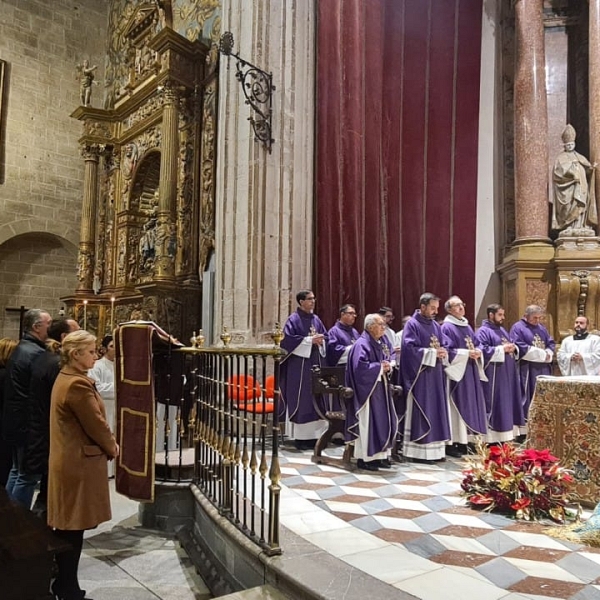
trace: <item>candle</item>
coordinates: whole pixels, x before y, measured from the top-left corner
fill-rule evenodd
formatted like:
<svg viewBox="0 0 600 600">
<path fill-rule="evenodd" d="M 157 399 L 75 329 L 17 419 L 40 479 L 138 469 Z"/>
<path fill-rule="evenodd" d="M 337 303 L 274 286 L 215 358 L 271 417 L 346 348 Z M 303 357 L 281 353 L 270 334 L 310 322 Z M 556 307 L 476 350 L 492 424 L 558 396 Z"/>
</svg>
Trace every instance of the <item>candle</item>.
<svg viewBox="0 0 600 600">
<path fill-rule="evenodd" d="M 111 306 L 110 327 L 110 332 L 112 336 L 114 329 L 115 304 L 115 298 L 113 295 L 111 298 Z"/>
<path fill-rule="evenodd" d="M 84 316 L 83 329 L 86 330 L 87 330 L 87 306 L 88 300 L 84 300 L 83 302 L 84 310 Z"/>
</svg>

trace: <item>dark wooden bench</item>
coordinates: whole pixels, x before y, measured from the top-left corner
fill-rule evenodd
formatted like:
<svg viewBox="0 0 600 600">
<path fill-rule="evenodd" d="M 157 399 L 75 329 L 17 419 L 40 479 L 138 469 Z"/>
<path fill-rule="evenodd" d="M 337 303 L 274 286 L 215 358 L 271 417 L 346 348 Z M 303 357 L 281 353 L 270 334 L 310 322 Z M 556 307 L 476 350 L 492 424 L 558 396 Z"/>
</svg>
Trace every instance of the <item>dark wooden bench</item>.
<svg viewBox="0 0 600 600">
<path fill-rule="evenodd" d="M 317 441 L 311 460 L 318 464 L 326 464 L 347 469 L 354 469 L 351 461 L 353 446 L 346 444 L 342 458 L 332 457 L 323 454 L 335 434 L 345 435 L 346 401 L 354 395 L 352 389 L 345 386 L 345 366 L 327 367 L 314 366 L 312 370 L 312 390 L 315 409 L 321 418 L 328 422 L 328 428 Z"/>
</svg>

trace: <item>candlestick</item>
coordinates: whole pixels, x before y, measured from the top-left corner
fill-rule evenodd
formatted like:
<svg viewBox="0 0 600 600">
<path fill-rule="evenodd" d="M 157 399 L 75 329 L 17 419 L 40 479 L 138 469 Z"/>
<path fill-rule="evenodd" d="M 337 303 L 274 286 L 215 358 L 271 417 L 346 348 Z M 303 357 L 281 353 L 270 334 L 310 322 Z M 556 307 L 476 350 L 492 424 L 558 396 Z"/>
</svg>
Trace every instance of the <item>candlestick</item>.
<svg viewBox="0 0 600 600">
<path fill-rule="evenodd" d="M 111 297 L 111 313 L 110 322 L 111 326 L 110 329 L 110 333 L 112 336 L 114 330 L 114 326 L 115 306 L 115 296 Z"/>
<path fill-rule="evenodd" d="M 83 329 L 86 330 L 87 330 L 87 306 L 88 300 L 84 300 L 83 302 L 84 308 L 84 318 Z"/>
</svg>

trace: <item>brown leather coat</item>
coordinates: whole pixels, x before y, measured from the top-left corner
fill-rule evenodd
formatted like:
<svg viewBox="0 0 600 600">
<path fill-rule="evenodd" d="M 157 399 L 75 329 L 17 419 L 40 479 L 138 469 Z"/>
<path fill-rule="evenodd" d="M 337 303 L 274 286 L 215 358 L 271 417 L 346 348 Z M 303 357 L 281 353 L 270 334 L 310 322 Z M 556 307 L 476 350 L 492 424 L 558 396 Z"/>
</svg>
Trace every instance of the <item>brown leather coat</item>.
<svg viewBox="0 0 600 600">
<path fill-rule="evenodd" d="M 111 518 L 107 465 L 107 458 L 116 456 L 117 446 L 106 419 L 105 407 L 92 379 L 70 366 L 65 366 L 58 375 L 52 391 L 50 414 L 50 444 L 48 498 L 48 525 L 61 530 L 75 530 L 90 529 Z"/>
</svg>

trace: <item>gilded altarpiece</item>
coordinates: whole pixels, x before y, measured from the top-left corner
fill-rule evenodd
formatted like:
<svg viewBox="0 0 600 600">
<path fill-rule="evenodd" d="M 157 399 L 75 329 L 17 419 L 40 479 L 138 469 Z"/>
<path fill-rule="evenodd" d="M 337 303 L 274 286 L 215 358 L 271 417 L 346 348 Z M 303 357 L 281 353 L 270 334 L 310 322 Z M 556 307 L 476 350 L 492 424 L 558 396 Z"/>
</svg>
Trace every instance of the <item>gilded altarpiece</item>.
<svg viewBox="0 0 600 600">
<path fill-rule="evenodd" d="M 80 314 L 84 299 L 89 322 L 97 323 L 96 331 L 100 336 L 120 322 L 135 319 L 153 320 L 182 339 L 199 326 L 201 298 L 199 274 L 214 245 L 213 186 L 216 107 L 216 79 L 207 66 L 208 47 L 200 41 L 190 41 L 173 31 L 171 12 L 160 11 L 155 3 L 139 3 L 116 28 L 120 33 L 121 78 L 118 93 L 110 98 L 110 108 L 79 107 L 72 116 L 82 121 L 84 133 L 79 142 L 87 153 L 86 164 L 79 263 L 79 284 L 75 297 L 66 300 L 73 314 Z"/>
</svg>

